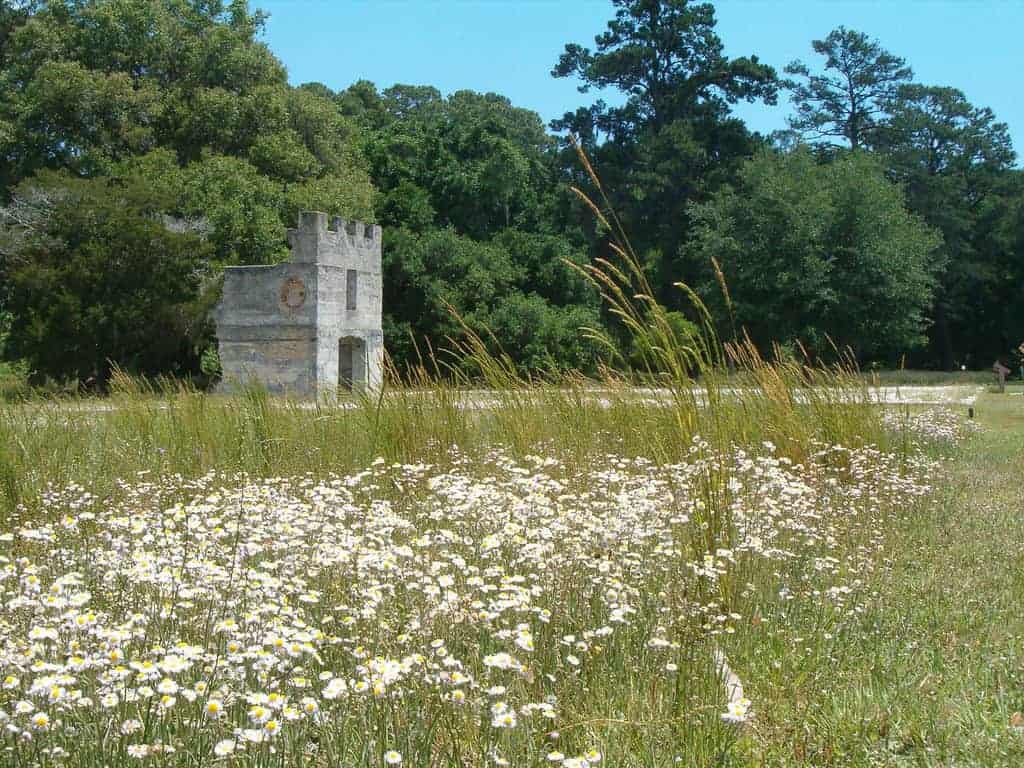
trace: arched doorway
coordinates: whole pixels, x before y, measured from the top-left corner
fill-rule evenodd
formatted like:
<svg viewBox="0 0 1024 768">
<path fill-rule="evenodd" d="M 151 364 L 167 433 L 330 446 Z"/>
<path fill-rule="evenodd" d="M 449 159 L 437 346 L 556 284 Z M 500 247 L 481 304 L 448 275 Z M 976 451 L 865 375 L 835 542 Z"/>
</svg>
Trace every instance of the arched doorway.
<svg viewBox="0 0 1024 768">
<path fill-rule="evenodd" d="M 339 340 L 338 371 L 338 385 L 340 389 L 347 391 L 363 388 L 366 384 L 366 348 L 364 340 L 356 337 L 344 337 Z"/>
</svg>

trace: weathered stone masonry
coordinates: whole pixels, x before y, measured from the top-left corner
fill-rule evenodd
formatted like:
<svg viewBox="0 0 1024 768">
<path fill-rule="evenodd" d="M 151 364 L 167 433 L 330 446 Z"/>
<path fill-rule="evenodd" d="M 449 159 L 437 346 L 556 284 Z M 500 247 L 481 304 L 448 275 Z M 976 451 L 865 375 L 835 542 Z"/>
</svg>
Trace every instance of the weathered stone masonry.
<svg viewBox="0 0 1024 768">
<path fill-rule="evenodd" d="M 225 389 L 230 389 L 257 381 L 273 392 L 303 395 L 330 395 L 341 389 L 379 389 L 382 379 L 383 348 L 382 317 L 381 227 L 334 218 L 329 225 L 326 213 L 302 212 L 297 227 L 287 233 L 292 252 L 292 261 L 276 265 L 228 267 L 225 271 L 223 296 L 215 314 Z"/>
</svg>

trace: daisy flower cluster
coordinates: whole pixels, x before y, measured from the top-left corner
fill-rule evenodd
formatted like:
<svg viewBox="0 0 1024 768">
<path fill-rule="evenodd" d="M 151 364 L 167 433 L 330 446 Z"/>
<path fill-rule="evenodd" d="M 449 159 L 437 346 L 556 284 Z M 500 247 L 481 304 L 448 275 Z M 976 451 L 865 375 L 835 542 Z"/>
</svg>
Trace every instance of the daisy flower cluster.
<svg viewBox="0 0 1024 768">
<path fill-rule="evenodd" d="M 0 531 L 0 763 L 7 765 L 477 765 L 540 764 L 582 768 L 607 761 L 616 742 L 592 722 L 621 717 L 630 701 L 657 702 L 659 717 L 691 717 L 672 707 L 710 713 L 689 723 L 733 738 L 729 723 L 747 717 L 750 702 L 727 706 L 723 688 L 687 688 L 719 638 L 754 629 L 746 610 L 757 574 L 800 574 L 771 588 L 787 598 L 849 606 L 871 557 L 840 555 L 842 532 L 924 495 L 927 466 L 866 448 L 823 447 L 802 465 L 779 456 L 771 444 L 723 455 L 697 439 L 686 460 L 666 467 L 643 458 L 605 455 L 582 468 L 542 454 L 517 458 L 502 450 L 471 458 L 452 448 L 442 464 L 390 464 L 381 459 L 346 476 L 254 478 L 213 474 L 194 479 L 134 477 L 109 498 L 98 498 L 81 484 L 51 489 L 42 501 L 47 517 Z"/>
<path fill-rule="evenodd" d="M 981 428 L 975 421 L 966 419 L 963 415 L 948 408 L 935 407 L 912 415 L 907 415 L 892 411 L 886 411 L 883 415 L 883 421 L 888 428 L 897 431 L 906 431 L 914 440 L 943 444 L 951 446 L 958 444 Z"/>
</svg>

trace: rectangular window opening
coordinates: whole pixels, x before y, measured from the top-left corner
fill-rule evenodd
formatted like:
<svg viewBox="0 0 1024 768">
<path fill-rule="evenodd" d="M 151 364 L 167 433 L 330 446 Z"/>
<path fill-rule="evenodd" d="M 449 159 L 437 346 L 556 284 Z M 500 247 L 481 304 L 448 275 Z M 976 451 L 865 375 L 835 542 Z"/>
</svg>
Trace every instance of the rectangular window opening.
<svg viewBox="0 0 1024 768">
<path fill-rule="evenodd" d="M 357 270 L 347 269 L 346 286 L 346 309 L 350 311 L 357 309 L 357 290 L 358 274 Z"/>
</svg>

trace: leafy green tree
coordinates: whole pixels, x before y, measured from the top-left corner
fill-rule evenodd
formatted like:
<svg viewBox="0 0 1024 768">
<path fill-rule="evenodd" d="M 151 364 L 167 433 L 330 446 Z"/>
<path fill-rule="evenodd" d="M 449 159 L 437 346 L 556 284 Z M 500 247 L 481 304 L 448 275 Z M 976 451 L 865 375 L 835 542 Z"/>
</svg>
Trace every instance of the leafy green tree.
<svg viewBox="0 0 1024 768">
<path fill-rule="evenodd" d="M 421 125 L 430 124 L 442 118 L 445 100 L 438 89 L 432 86 L 422 86 L 402 84 L 396 84 L 382 91 L 380 104 L 387 117 L 387 122 L 402 122 L 410 119 Z"/>
<path fill-rule="evenodd" d="M 382 195 L 378 208 L 382 220 L 396 226 L 402 226 L 412 231 L 421 232 L 434 228 L 438 215 L 433 206 L 430 192 L 413 181 L 404 179 Z"/>
<path fill-rule="evenodd" d="M 890 117 L 881 128 L 879 149 L 888 153 L 906 182 L 914 184 L 921 171 L 933 177 L 944 173 L 969 174 L 976 171 L 1003 171 L 1012 167 L 1015 157 L 1007 124 L 997 121 L 991 109 L 974 107 L 960 90 L 947 87 L 907 84 L 899 87 L 884 106 Z"/>
<path fill-rule="evenodd" d="M 365 148 L 373 181 L 381 193 L 380 208 L 385 226 L 405 226 L 405 214 L 413 217 L 412 227 L 423 229 L 427 215 L 436 227 L 450 227 L 477 239 L 486 239 L 505 227 L 542 227 L 543 207 L 557 180 L 554 158 L 555 140 L 547 135 L 537 113 L 513 107 L 506 97 L 465 91 L 456 92 L 446 99 L 433 87 L 395 85 L 375 97 L 362 81 L 336 98 L 339 103 L 374 106 L 352 110 L 367 119 Z"/>
<path fill-rule="evenodd" d="M 27 360 L 35 377 L 70 378 L 104 384 L 114 363 L 134 373 L 196 373 L 199 355 L 194 341 L 204 334 L 207 319 L 195 302 L 208 247 L 196 234 L 185 231 L 162 215 L 167 203 L 145 178 L 126 181 L 73 179 L 64 174 L 46 172 L 15 189 L 12 203 L 2 213 L 5 226 L 3 279 L 10 288 L 7 305 L 12 314 L 7 345 L 10 357 Z"/>
<path fill-rule="evenodd" d="M 578 89 L 585 94 L 592 88 L 615 88 L 628 96 L 622 107 L 600 106 L 591 116 L 593 127 L 621 143 L 649 128 L 657 130 L 679 119 L 708 114 L 719 117 L 728 111 L 727 105 L 742 100 L 763 100 L 773 104 L 776 96 L 775 71 L 757 60 L 757 56 L 729 59 L 723 53 L 723 46 L 715 31 L 714 9 L 710 3 L 693 3 L 688 0 L 614 0 L 615 17 L 595 40 L 595 50 L 568 43 L 552 73 L 553 77 L 577 77 L 583 82 Z M 569 114 L 555 124 L 555 128 L 574 130 L 580 127 L 575 115 Z"/>
<path fill-rule="evenodd" d="M 185 216 L 206 224 L 207 238 L 213 246 L 217 261 L 222 264 L 271 263 L 282 260 L 287 254 L 285 242 L 285 220 L 280 213 L 281 186 L 265 176 L 244 159 L 224 156 L 212 156 L 189 164 L 176 175 L 176 184 L 170 187 L 176 194 L 176 208 Z"/>
<path fill-rule="evenodd" d="M 972 238 L 973 264 L 958 267 L 971 278 L 963 283 L 978 285 L 979 290 L 963 296 L 964 302 L 953 304 L 958 294 L 946 290 L 946 285 L 956 285 L 964 294 L 963 285 L 944 274 L 942 300 L 947 301 L 958 310 L 955 323 L 949 323 L 957 358 L 985 370 L 998 358 L 1007 359 L 1024 339 L 1024 293 L 1019 289 L 1024 281 L 1024 262 L 1021 257 L 1024 252 L 1024 171 L 1013 169 L 998 175 L 996 188 L 979 204 Z"/>
<path fill-rule="evenodd" d="M 828 164 L 819 164 L 806 147 L 790 154 L 762 153 L 745 165 L 737 188 L 721 190 L 710 202 L 695 206 L 693 214 L 698 223 L 688 249 L 708 265 L 713 257 L 721 265 L 731 302 L 728 306 L 715 280 L 709 275 L 702 289 L 710 304 L 717 308 L 723 328 L 747 334 L 765 351 L 772 342 L 804 344 L 813 354 L 828 354 L 832 344 L 852 348 L 861 360 L 885 359 L 895 364 L 899 355 L 922 344 L 939 261 L 936 254 L 940 241 L 936 234 L 905 209 L 902 190 L 887 179 L 881 163 L 862 153 L 845 154 Z"/>
<path fill-rule="evenodd" d="M 943 264 L 933 312 L 935 323 L 931 331 L 932 354 L 946 370 L 969 355 L 979 362 L 1005 353 L 1016 344 L 1010 337 L 1021 324 L 1003 310 L 1018 305 L 1004 288 L 1024 279 L 1012 226 L 1008 226 L 1018 207 L 1014 201 L 1021 189 L 1012 182 L 1014 155 L 1006 124 L 998 122 L 990 109 L 974 107 L 958 89 L 913 84 L 901 86 L 885 106 L 891 117 L 879 132 L 878 147 L 886 153 L 891 173 L 906 187 L 909 207 L 943 234 Z"/>
<path fill-rule="evenodd" d="M 247 147 L 255 137 L 247 120 L 258 111 L 255 95 L 266 85 L 286 89 L 283 67 L 256 38 L 264 18 L 258 14 L 249 14 L 243 1 L 198 3 L 179 0 L 54 0 L 40 4 L 9 37 L 3 75 L 15 112 L 16 153 L 3 159 L 15 181 L 43 167 L 66 167 L 80 174 L 96 173 L 109 162 L 159 146 L 172 146 L 184 160 L 194 156 L 207 147 L 225 151 Z"/>
<path fill-rule="evenodd" d="M 468 325 L 488 340 L 497 339 L 493 351 L 504 351 L 523 369 L 566 367 L 588 370 L 594 367 L 596 350 L 580 336 L 580 329 L 600 322 L 592 296 L 581 302 L 586 288 L 582 279 L 560 259 L 578 261 L 583 257 L 557 237 L 527 234 L 510 230 L 491 241 L 481 242 L 447 229 L 415 233 L 404 228 L 385 230 L 384 257 L 384 328 L 389 351 L 400 367 L 428 353 L 450 347 L 449 339 L 460 336 L 460 325 L 452 314 L 453 308 Z M 543 294 L 535 290 L 547 280 Z"/>
<path fill-rule="evenodd" d="M 667 303 L 680 300 L 672 284 L 678 280 L 691 281 L 696 275 L 695 265 L 679 257 L 689 226 L 688 204 L 704 198 L 733 176 L 741 159 L 753 153 L 759 143 L 739 121 L 729 117 L 730 106 L 741 100 L 775 103 L 777 91 L 776 72 L 753 56 L 734 59 L 725 57 L 711 4 L 676 0 L 615 0 L 615 17 L 595 40 L 595 49 L 569 43 L 552 72 L 555 77 L 578 77 L 582 82 L 580 90 L 615 88 L 627 97 L 624 105 L 612 107 L 600 101 L 553 122 L 552 127 L 578 135 L 596 167 L 633 244 L 649 268 L 658 298 Z M 589 181 L 579 170 L 576 155 L 568 150 L 562 160 L 567 168 L 576 168 L 572 182 L 594 194 Z M 603 232 L 594 231 L 594 250 L 601 253 L 606 247 Z"/>
<path fill-rule="evenodd" d="M 12 0 L 1 0 L 0 5 L 0 158 L 8 157 L 16 152 L 17 128 L 17 116 L 13 85 L 8 77 L 3 76 L 11 67 L 11 37 L 28 21 L 35 6 L 35 2 L 16 2 Z M 4 202 L 11 183 L 12 170 L 9 163 L 0 162 L 0 203 Z"/>
<path fill-rule="evenodd" d="M 508 354 L 522 372 L 534 374 L 561 371 L 568 369 L 588 373 L 594 370 L 597 352 L 594 344 L 581 333 L 581 328 L 594 327 L 599 323 L 599 316 L 592 307 L 585 305 L 572 305 L 556 306 L 534 293 L 526 294 L 514 290 L 497 302 L 483 320 L 483 324 L 500 344 L 500 351 Z"/>
<path fill-rule="evenodd" d="M 299 210 L 322 210 L 330 214 L 372 220 L 373 194 L 368 184 L 348 184 L 334 176 L 316 177 L 289 184 L 267 177 L 245 159 L 226 156 L 209 156 L 180 168 L 169 150 L 155 150 L 145 155 L 127 160 L 113 167 L 109 173 L 112 178 L 145 176 L 165 192 L 169 215 L 191 221 L 211 244 L 214 266 L 275 263 L 289 257 L 284 234 L 288 226 L 294 226 Z"/>
<path fill-rule="evenodd" d="M 249 184 L 250 168 L 297 202 L 326 199 L 350 216 L 372 217 L 372 190 L 358 146 L 358 130 L 329 96 L 287 86 L 284 68 L 258 37 L 266 17 L 248 11 L 245 0 L 53 0 L 28 7 L 7 35 L 5 55 L 0 56 L 0 89 L 6 104 L 0 108 L 0 142 L 7 136 L 11 151 L 0 153 L 0 179 L 11 185 L 42 168 L 64 168 L 84 177 L 111 174 L 121 163 L 160 150 L 168 150 L 181 167 L 223 156 L 245 162 L 230 169 L 220 161 L 220 172 L 239 171 L 239 186 Z M 286 218 L 265 231 L 260 237 L 282 236 Z M 293 205 L 275 205 L 282 217 L 291 217 Z M 264 249 L 254 258 L 267 261 L 270 251 Z M 229 232 L 216 235 L 223 240 L 235 236 Z"/>
<path fill-rule="evenodd" d="M 402 228 L 385 230 L 384 255 L 384 280 L 385 334 L 390 352 L 399 364 L 417 360 L 416 346 L 426 355 L 426 349 L 447 348 L 447 338 L 459 335 L 458 323 L 449 311 L 452 307 L 478 328 L 477 318 L 485 316 L 498 298 L 511 292 L 518 277 L 516 268 L 503 249 L 459 235 L 451 229 L 431 230 L 420 235 Z"/>
<path fill-rule="evenodd" d="M 367 80 L 358 80 L 342 92 L 336 93 L 319 83 L 311 83 L 300 86 L 300 89 L 310 89 L 321 95 L 329 96 L 337 103 L 342 114 L 356 121 L 361 125 L 373 128 L 379 128 L 391 120 L 384 106 L 383 100 L 374 83 Z"/>
<path fill-rule="evenodd" d="M 806 64 L 796 60 L 786 67 L 785 72 L 801 80 L 788 79 L 785 84 L 790 90 L 797 114 L 790 119 L 790 127 L 812 140 L 845 140 L 852 149 L 872 146 L 879 123 L 884 122 L 885 108 L 899 86 L 913 75 L 903 59 L 891 54 L 863 33 L 840 26 L 829 33 L 825 39 L 811 41 L 814 52 L 826 58 L 823 73 L 815 75 Z"/>
<path fill-rule="evenodd" d="M 519 286 L 524 291 L 534 293 L 555 305 L 581 305 L 593 308 L 598 306 L 599 299 L 592 287 L 572 265 L 580 266 L 587 262 L 585 252 L 564 235 L 529 232 L 509 228 L 493 238 L 492 242 L 504 249 L 522 270 Z"/>
</svg>

